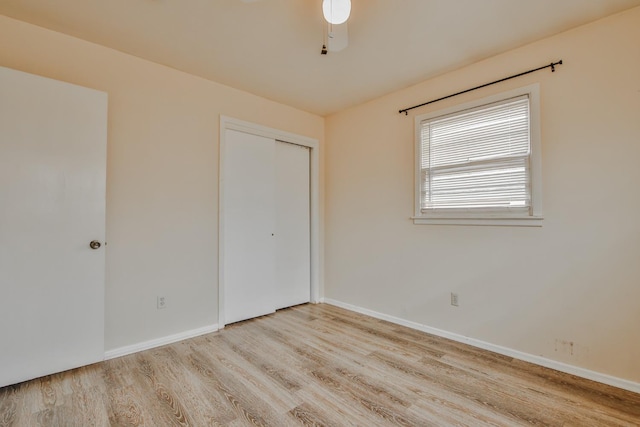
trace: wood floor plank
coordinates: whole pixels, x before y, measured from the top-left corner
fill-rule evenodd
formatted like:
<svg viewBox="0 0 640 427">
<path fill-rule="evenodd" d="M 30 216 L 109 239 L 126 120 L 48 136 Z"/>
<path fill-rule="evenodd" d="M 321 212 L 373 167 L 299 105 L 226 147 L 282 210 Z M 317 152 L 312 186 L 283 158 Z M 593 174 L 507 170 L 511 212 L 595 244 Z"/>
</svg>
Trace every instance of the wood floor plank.
<svg viewBox="0 0 640 427">
<path fill-rule="evenodd" d="M 198 363 L 194 363 L 192 357 L 199 352 L 211 352 L 212 342 L 209 337 L 216 337 L 215 333 L 214 335 L 202 336 L 176 344 L 178 345 L 166 346 L 176 351 L 181 368 L 185 370 L 185 375 L 177 383 L 187 383 L 182 387 L 189 387 L 196 396 L 200 396 L 203 406 L 199 406 L 195 399 L 192 405 L 197 405 L 190 410 L 201 413 L 202 424 L 215 426 L 220 425 L 227 425 L 238 418 L 238 414 L 225 396 L 220 393 L 216 383 L 212 381 L 209 381 L 208 377 L 203 375 L 203 367 Z"/>
<path fill-rule="evenodd" d="M 128 386 L 122 388 L 110 389 L 108 393 L 109 411 L 108 409 L 110 423 L 113 425 L 124 426 L 142 426 L 149 425 L 151 422 L 145 422 L 145 411 L 143 401 L 134 391 L 132 386 Z"/>
<path fill-rule="evenodd" d="M 17 416 L 18 399 L 20 398 L 17 392 L 17 388 L 8 388 L 5 393 L 0 393 L 0 427 L 7 427 L 12 425 L 15 423 Z"/>
<path fill-rule="evenodd" d="M 235 419 L 236 415 L 225 407 L 226 403 L 216 398 L 217 394 L 207 390 L 197 373 L 188 366 L 179 362 L 183 356 L 184 346 L 167 346 L 160 349 L 153 350 L 148 360 L 152 365 L 157 375 L 163 383 L 169 384 L 174 395 L 178 397 L 182 410 L 186 415 L 189 425 L 199 426 L 222 425 Z"/>
<path fill-rule="evenodd" d="M 224 397 L 237 413 L 240 419 L 248 425 L 265 426 L 287 425 L 284 415 L 280 416 L 269 404 L 270 402 L 266 401 L 254 390 L 244 384 L 229 371 L 226 368 L 219 359 L 216 362 L 216 357 L 210 358 L 205 353 L 195 352 L 191 357 L 191 363 L 198 368 L 207 381 L 214 385 L 219 394 Z"/>
<path fill-rule="evenodd" d="M 350 340 L 347 344 L 334 342 L 334 349 L 342 351 L 334 357 L 325 357 L 319 365 L 331 367 L 332 359 L 338 358 L 340 367 L 334 367 L 337 373 L 346 377 L 356 385 L 361 386 L 365 385 L 364 390 L 375 392 L 378 401 L 383 402 L 388 399 L 393 404 L 401 402 L 407 408 L 411 406 L 410 402 L 416 403 L 416 399 L 408 397 L 406 393 L 393 386 L 397 382 L 397 377 L 394 378 L 386 365 L 377 364 L 371 359 L 365 366 L 354 360 L 350 350 L 366 341 L 371 343 L 370 351 L 389 347 L 384 345 L 376 346 L 376 344 L 381 344 L 379 339 L 370 341 L 361 334 L 358 340 Z M 449 415 L 440 410 L 444 403 L 449 403 L 448 408 L 456 407 L 442 398 L 431 399 L 430 404 L 420 405 L 423 417 L 431 413 L 441 413 L 440 422 L 450 419 Z M 491 425 L 491 417 L 477 408 L 474 417 L 464 417 L 468 420 L 472 418 L 473 425 Z M 320 350 L 327 350 L 327 344 L 324 339 L 320 339 L 318 343 Z M 406 356 L 407 352 L 396 348 L 395 353 Z M 417 362 L 415 355 L 411 354 L 408 359 Z M 311 330 L 316 333 L 316 327 Z M 297 353 L 302 353 L 299 348 Z M 434 354 L 429 350 L 428 354 Z M 452 421 L 452 425 L 457 424 Z M 352 369 L 353 373 L 348 370 Z"/>
<path fill-rule="evenodd" d="M 324 304 L 307 304 L 279 311 L 274 314 L 231 325 L 220 331 L 151 350 L 0 389 L 0 427 L 61 426 L 276 426 L 525 426 L 640 426 L 640 395 L 559 372 Z"/>
<path fill-rule="evenodd" d="M 265 362 L 261 363 L 259 359 L 254 354 L 253 361 L 258 363 L 258 366 L 254 365 L 241 356 L 248 356 L 248 350 L 244 350 L 234 344 L 224 336 L 217 343 L 217 356 L 209 360 L 224 368 L 240 383 L 249 390 L 260 396 L 260 399 L 268 402 L 272 410 L 279 414 L 285 414 L 303 402 L 293 394 L 290 393 L 288 388 L 282 386 L 280 382 L 273 379 L 273 376 L 264 370 Z"/>
<path fill-rule="evenodd" d="M 137 358 L 139 366 L 139 372 L 145 377 L 147 384 L 153 391 L 156 397 L 155 402 L 162 404 L 164 410 L 158 411 L 168 415 L 167 419 L 163 420 L 163 424 L 168 425 L 172 425 L 184 427 L 194 425 L 177 394 L 173 391 L 174 387 L 155 371 L 157 370 L 150 360 L 153 356 L 153 352 L 149 354 L 139 354 Z"/>
<path fill-rule="evenodd" d="M 340 424 L 327 420 L 326 416 L 322 415 L 317 411 L 310 405 L 306 403 L 304 403 L 290 410 L 291 416 L 303 426 L 320 427 L 336 427 L 340 425 Z"/>
</svg>

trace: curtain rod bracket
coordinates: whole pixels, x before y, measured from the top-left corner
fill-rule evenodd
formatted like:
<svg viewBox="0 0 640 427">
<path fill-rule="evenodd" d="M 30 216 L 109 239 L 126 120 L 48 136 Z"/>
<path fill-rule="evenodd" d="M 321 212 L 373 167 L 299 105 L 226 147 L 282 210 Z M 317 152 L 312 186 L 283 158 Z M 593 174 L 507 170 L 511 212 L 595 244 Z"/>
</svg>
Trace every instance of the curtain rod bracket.
<svg viewBox="0 0 640 427">
<path fill-rule="evenodd" d="M 399 110 L 400 114 L 404 113 L 407 117 L 409 111 L 430 104 L 475 90 L 479 89 L 495 84 L 518 77 L 538 71 L 543 69 L 550 68 L 552 72 L 555 72 L 555 66 L 564 64 L 561 58 L 558 62 L 553 62 L 547 65 L 543 66 L 520 73 L 491 82 L 487 83 L 465 90 L 446 96 L 436 99 L 417 105 L 407 108 Z"/>
</svg>

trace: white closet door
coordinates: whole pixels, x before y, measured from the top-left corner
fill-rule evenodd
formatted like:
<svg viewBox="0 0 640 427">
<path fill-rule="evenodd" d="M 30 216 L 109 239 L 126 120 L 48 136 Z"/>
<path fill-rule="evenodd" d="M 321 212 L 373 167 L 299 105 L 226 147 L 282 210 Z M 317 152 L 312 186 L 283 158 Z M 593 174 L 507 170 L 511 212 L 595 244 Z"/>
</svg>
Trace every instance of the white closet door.
<svg viewBox="0 0 640 427">
<path fill-rule="evenodd" d="M 277 141 L 275 154 L 276 168 L 275 202 L 276 210 L 276 281 L 275 300 L 277 309 L 305 303 L 310 301 L 310 177 L 309 148 Z"/>
<path fill-rule="evenodd" d="M 275 140 L 232 130 L 226 130 L 225 135 L 223 180 L 224 238 L 223 272 L 224 276 L 224 305 L 225 323 L 231 323 L 275 312 L 274 298 L 276 258 L 275 253 L 275 214 L 274 203 L 275 197 L 274 150 Z"/>
<path fill-rule="evenodd" d="M 0 387 L 10 384 L 100 361 L 104 359 L 104 293 L 105 247 L 90 248 L 90 241 L 104 242 L 105 215 L 107 94 L 6 68 L 0 67 Z"/>
</svg>

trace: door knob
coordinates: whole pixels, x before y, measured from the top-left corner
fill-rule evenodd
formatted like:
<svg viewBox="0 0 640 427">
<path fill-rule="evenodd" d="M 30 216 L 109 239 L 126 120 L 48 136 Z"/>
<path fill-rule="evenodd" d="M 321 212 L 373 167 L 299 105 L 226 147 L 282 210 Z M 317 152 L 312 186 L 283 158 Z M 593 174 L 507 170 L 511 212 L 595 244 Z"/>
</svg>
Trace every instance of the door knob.
<svg viewBox="0 0 640 427">
<path fill-rule="evenodd" d="M 94 240 L 90 242 L 90 248 L 95 250 L 101 247 L 101 243 L 99 241 L 95 240 Z"/>
</svg>

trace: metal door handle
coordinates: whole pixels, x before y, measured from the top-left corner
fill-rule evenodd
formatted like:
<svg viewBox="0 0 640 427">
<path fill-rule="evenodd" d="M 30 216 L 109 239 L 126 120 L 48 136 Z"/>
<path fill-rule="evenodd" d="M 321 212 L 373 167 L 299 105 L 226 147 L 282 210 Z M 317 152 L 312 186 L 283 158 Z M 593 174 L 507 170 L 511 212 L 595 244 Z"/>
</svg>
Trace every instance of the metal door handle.
<svg viewBox="0 0 640 427">
<path fill-rule="evenodd" d="M 95 240 L 94 240 L 90 242 L 90 248 L 95 250 L 100 248 L 101 247 L 101 243 L 99 241 Z"/>
</svg>

